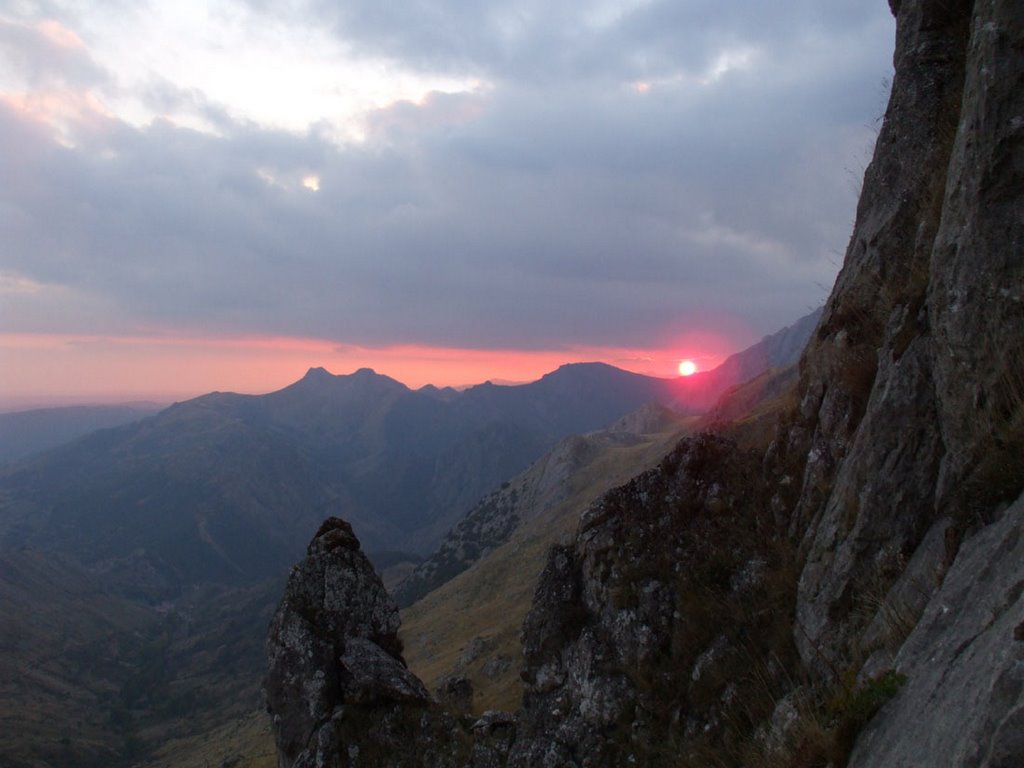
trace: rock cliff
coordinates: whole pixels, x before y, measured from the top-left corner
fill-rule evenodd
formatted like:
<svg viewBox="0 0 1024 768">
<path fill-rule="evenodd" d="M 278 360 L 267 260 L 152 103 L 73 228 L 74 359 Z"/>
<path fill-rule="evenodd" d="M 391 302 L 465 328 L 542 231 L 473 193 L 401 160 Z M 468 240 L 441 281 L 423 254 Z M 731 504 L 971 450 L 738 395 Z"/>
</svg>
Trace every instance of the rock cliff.
<svg viewBox="0 0 1024 768">
<path fill-rule="evenodd" d="M 864 187 L 843 269 L 802 359 L 793 410 L 782 419 L 766 453 L 751 453 L 709 433 L 682 442 L 660 466 L 607 495 L 584 515 L 573 543 L 552 550 L 523 629 L 525 693 L 516 719 L 492 714 L 475 729 L 427 700 L 390 645 L 392 607 L 378 610 L 387 632 L 361 629 L 325 645 L 321 635 L 348 624 L 305 606 L 292 584 L 271 631 L 271 662 L 288 696 L 268 699 L 277 718 L 281 766 L 292 765 L 325 722 L 362 721 L 364 728 L 331 729 L 318 758 L 328 765 L 593 766 L 694 765 L 1015 766 L 1024 764 L 1024 363 L 1024 9 L 1018 0 L 890 0 L 897 23 L 894 88 Z M 415 720 L 430 737 L 431 761 L 417 736 L 381 749 L 377 734 Z M 351 638 L 372 645 L 373 664 L 346 668 Z M 383 686 L 387 712 L 364 720 L 366 691 Z M 372 587 L 366 596 L 347 588 L 342 614 L 376 604 Z M 282 707 L 301 712 L 293 728 Z M 355 689 L 346 680 L 373 677 Z"/>
<path fill-rule="evenodd" d="M 843 269 L 803 360 L 800 411 L 786 448 L 802 467 L 802 487 L 789 528 L 807 555 L 798 600 L 798 640 L 805 663 L 849 654 L 859 625 L 852 613 L 867 584 L 895 573 L 939 515 L 956 517 L 953 541 L 998 503 L 1012 500 L 1021 482 L 1020 382 L 1024 320 L 1021 206 L 1021 140 L 1024 133 L 1021 81 L 1022 8 L 1014 2 L 903 2 L 895 5 L 898 20 L 893 91 L 873 161 L 866 175 L 856 224 Z"/>
<path fill-rule="evenodd" d="M 583 516 L 573 545 L 553 549 L 523 629 L 525 689 L 521 735 L 515 746 L 513 765 L 667 765 L 687 751 L 687 743 L 717 723 L 740 716 L 760 694 L 760 682 L 741 674 L 747 658 L 774 653 L 781 659 L 792 655 L 785 617 L 791 614 L 791 591 L 772 588 L 778 578 L 791 585 L 785 548 L 765 546 L 774 536 L 758 457 L 708 433 L 682 442 L 659 466 L 607 495 Z"/>
</svg>

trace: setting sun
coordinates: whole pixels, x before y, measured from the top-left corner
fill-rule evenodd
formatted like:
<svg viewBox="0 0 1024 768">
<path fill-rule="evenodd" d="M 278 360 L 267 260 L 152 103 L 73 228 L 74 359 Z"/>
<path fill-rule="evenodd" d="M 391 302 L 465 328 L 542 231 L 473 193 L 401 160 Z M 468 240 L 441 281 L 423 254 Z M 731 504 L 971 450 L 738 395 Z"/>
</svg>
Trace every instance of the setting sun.
<svg viewBox="0 0 1024 768">
<path fill-rule="evenodd" d="M 685 377 L 690 376 L 697 372 L 697 365 L 691 360 L 686 359 L 680 362 L 678 366 L 678 371 L 680 375 Z"/>
</svg>

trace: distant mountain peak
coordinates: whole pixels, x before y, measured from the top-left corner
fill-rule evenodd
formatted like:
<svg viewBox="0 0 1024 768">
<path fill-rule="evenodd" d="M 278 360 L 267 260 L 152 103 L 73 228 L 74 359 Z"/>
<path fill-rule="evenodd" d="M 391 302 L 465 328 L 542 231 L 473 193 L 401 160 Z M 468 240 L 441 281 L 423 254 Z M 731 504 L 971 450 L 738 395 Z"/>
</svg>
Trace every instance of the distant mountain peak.
<svg viewBox="0 0 1024 768">
<path fill-rule="evenodd" d="M 440 388 L 432 384 L 426 384 L 415 391 L 421 394 L 444 401 L 451 401 L 459 396 L 459 391 L 449 386 Z"/>
<path fill-rule="evenodd" d="M 331 380 L 337 378 L 323 367 L 310 367 L 302 378 L 305 381 L 322 381 Z"/>
<path fill-rule="evenodd" d="M 324 368 L 319 366 L 309 368 L 304 376 L 296 383 L 331 384 L 338 384 L 346 381 L 359 382 L 368 382 L 375 381 L 401 383 L 385 375 L 377 373 L 374 369 L 367 367 L 360 368 L 350 374 L 333 374 Z"/>
<path fill-rule="evenodd" d="M 566 363 L 561 365 L 554 371 L 548 374 L 548 376 L 561 372 L 579 371 L 602 370 L 612 369 L 616 368 L 608 363 L 593 361 L 591 362 L 580 362 Z"/>
<path fill-rule="evenodd" d="M 632 373 L 603 362 L 575 362 L 564 364 L 541 377 L 540 381 L 557 381 L 564 380 L 573 381 L 591 378 L 597 376 L 615 376 L 622 375 L 627 377 L 648 378 L 640 374 Z"/>
</svg>

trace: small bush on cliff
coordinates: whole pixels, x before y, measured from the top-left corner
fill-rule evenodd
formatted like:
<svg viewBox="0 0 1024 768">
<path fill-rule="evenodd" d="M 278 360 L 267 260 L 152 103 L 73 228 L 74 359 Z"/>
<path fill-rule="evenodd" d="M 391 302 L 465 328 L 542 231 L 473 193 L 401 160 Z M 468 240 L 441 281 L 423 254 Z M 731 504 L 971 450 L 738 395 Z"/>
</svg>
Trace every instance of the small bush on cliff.
<svg viewBox="0 0 1024 768">
<path fill-rule="evenodd" d="M 906 682 L 906 676 L 892 670 L 888 670 L 860 684 L 856 684 L 855 673 L 849 673 L 844 679 L 829 704 L 828 709 L 835 718 L 834 735 L 840 764 L 844 766 L 858 734 L 873 716 L 889 701 L 894 697 Z"/>
</svg>

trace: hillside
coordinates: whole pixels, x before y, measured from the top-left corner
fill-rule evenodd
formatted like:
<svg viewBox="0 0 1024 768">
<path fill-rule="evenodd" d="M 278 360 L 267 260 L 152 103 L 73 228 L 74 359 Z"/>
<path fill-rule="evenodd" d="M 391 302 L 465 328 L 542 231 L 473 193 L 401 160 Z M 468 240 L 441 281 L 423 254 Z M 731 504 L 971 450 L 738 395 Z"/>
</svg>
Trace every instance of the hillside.
<svg viewBox="0 0 1024 768">
<path fill-rule="evenodd" d="M 160 408 L 155 405 L 98 405 L 94 406 L 71 406 L 0 413 L 0 465 L 27 458 L 98 430 L 120 426 L 156 413 Z"/>
<path fill-rule="evenodd" d="M 270 601 L 280 590 L 280 580 L 242 590 L 210 586 L 189 592 L 176 602 L 151 606 L 108 589 L 102 573 L 92 572 L 51 553 L 19 552 L 0 553 L 0 603 L 4 608 L 4 621 L 0 623 L 0 746 L 5 766 L 109 766 L 135 763 L 153 743 L 186 738 L 252 712 L 259 702 L 258 678 L 263 658 L 261 637 L 270 615 Z"/>
<path fill-rule="evenodd" d="M 605 430 L 565 439 L 526 471 L 482 499 L 447 535 L 438 549 L 391 592 L 402 610 L 402 634 L 408 666 L 435 692 L 447 681 L 467 680 L 472 688 L 471 710 L 478 714 L 489 709 L 515 709 L 523 692 L 518 661 L 523 653 L 520 632 L 550 545 L 568 542 L 583 511 L 603 494 L 660 462 L 685 432 L 709 428 L 763 451 L 771 440 L 775 422 L 794 399 L 798 373 L 793 365 L 780 371 L 767 371 L 723 395 L 714 409 L 702 417 L 682 419 L 657 406 L 644 406 Z"/>
<path fill-rule="evenodd" d="M 396 601 L 414 603 L 402 612 L 404 652 L 409 665 L 433 691 L 449 676 L 469 680 L 473 688 L 472 711 L 515 708 L 521 694 L 518 663 L 522 653 L 519 634 L 549 547 L 571 536 L 582 511 L 603 493 L 658 462 L 686 429 L 681 419 L 645 408 L 608 430 L 567 438 L 523 473 L 483 499 L 449 535 L 440 549 L 396 590 Z"/>
<path fill-rule="evenodd" d="M 568 437 L 535 462 L 525 471 L 482 498 L 444 538 L 438 549 L 397 586 L 393 593 L 399 606 L 407 606 L 451 579 L 507 541 L 519 527 L 538 518 L 548 521 L 551 510 L 567 502 L 581 483 L 579 476 L 599 460 L 607 461 L 609 454 L 617 451 L 625 458 L 628 450 L 643 442 L 645 435 L 679 432 L 684 420 L 672 411 L 649 404 L 607 430 Z"/>
</svg>

